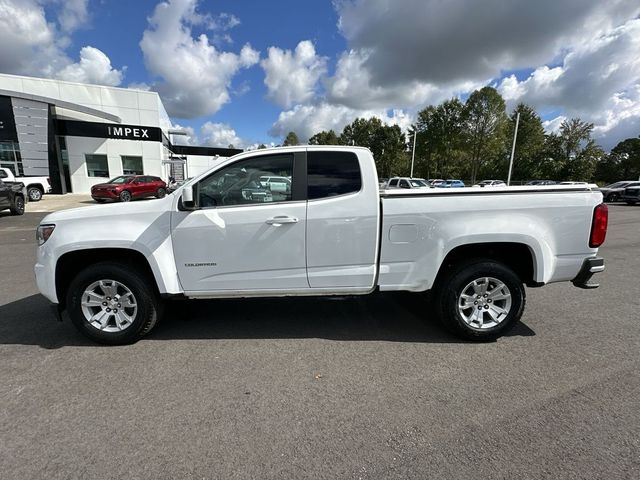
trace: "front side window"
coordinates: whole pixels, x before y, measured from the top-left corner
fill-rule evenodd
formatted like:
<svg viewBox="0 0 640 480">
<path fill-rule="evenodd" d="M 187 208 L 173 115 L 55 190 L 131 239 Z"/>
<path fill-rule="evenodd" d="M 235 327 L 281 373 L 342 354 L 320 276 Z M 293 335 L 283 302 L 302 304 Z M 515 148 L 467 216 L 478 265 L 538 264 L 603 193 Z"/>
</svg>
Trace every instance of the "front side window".
<svg viewBox="0 0 640 480">
<path fill-rule="evenodd" d="M 198 184 L 198 198 L 199 206 L 203 208 L 226 206 L 282 202 L 291 200 L 291 187 L 284 182 L 270 181 L 274 178 L 283 178 L 290 179 L 293 175 L 293 154 L 283 154 L 256 157 L 236 162 L 213 173 Z"/>
<path fill-rule="evenodd" d="M 123 174 L 128 175 L 143 175 L 143 164 L 141 156 L 121 156 L 122 164 Z"/>
<path fill-rule="evenodd" d="M 126 176 L 118 176 L 106 183 L 115 184 L 124 184 L 129 183 L 132 181 L 134 177 Z"/>
<path fill-rule="evenodd" d="M 307 192 L 309 200 L 353 193 L 360 191 L 362 184 L 359 162 L 355 153 L 351 152 L 327 151 L 310 151 L 307 158 L 308 166 L 308 188 Z"/>
<path fill-rule="evenodd" d="M 93 154 L 85 154 L 85 160 L 87 168 L 87 172 L 89 177 L 109 177 L 109 172 L 107 155 Z"/>
</svg>

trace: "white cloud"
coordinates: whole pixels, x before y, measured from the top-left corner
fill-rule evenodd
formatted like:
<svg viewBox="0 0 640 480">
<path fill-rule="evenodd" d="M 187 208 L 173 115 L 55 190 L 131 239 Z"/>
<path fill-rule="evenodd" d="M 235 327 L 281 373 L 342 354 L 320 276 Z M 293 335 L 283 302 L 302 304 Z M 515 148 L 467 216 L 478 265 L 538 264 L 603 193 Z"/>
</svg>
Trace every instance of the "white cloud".
<svg viewBox="0 0 640 480">
<path fill-rule="evenodd" d="M 306 40 L 299 43 L 293 52 L 275 47 L 269 47 L 267 59 L 262 60 L 261 65 L 265 73 L 265 78 L 264 82 L 268 90 L 267 96 L 280 106 L 287 108 L 298 102 L 306 102 L 314 96 L 316 85 L 321 76 L 326 73 L 326 65 L 327 59 L 316 54 L 315 47 L 311 41 Z"/>
<path fill-rule="evenodd" d="M 365 65 L 371 73 L 373 84 L 385 86 L 409 82 L 413 80 L 440 85 L 498 77 L 501 71 L 524 68 L 545 64 L 562 54 L 564 50 L 601 34 L 640 13 L 640 3 L 627 0 L 538 0 L 534 2 L 530 0 L 486 0 L 478 3 L 465 0 L 404 0 L 400 2 L 389 0 L 335 0 L 339 16 L 339 27 L 351 48 L 369 52 Z"/>
<path fill-rule="evenodd" d="M 102 51 L 90 46 L 81 49 L 79 62 L 74 63 L 64 50 L 69 44 L 68 35 L 87 20 L 86 1 L 56 2 L 58 24 L 47 18 L 42 0 L 0 0 L 0 72 L 84 81 L 115 86 L 121 82 L 124 69 L 114 69 L 109 59 Z"/>
<path fill-rule="evenodd" d="M 259 62 L 259 53 L 246 44 L 238 54 L 218 50 L 204 33 L 196 37 L 192 35 L 191 26 L 205 23 L 209 27 L 213 26 L 206 15 L 202 15 L 197 12 L 197 0 L 170 0 L 158 4 L 149 20 L 149 27 L 144 33 L 140 44 L 148 71 L 162 79 L 153 86 L 160 94 L 169 114 L 181 118 L 192 118 L 215 113 L 230 99 L 229 89 L 233 78 L 241 68 L 249 67 Z"/>
<path fill-rule="evenodd" d="M 483 86 L 487 82 L 452 82 L 445 86 L 440 86 L 430 83 L 414 80 L 383 86 L 373 84 L 371 72 L 366 68 L 366 63 L 372 53 L 359 50 L 351 50 L 342 53 L 337 64 L 335 75 L 325 80 L 328 100 L 332 103 L 344 105 L 356 109 L 362 109 L 398 107 L 416 107 L 431 103 L 437 103 L 457 95 Z"/>
<path fill-rule="evenodd" d="M 292 109 L 280 113 L 278 118 L 268 133 L 275 137 L 284 137 L 290 131 L 294 131 L 303 142 L 320 131 L 333 129 L 336 133 L 340 133 L 344 127 L 356 118 L 361 117 L 367 118 L 374 117 L 380 118 L 387 125 L 399 125 L 404 132 L 411 124 L 413 120 L 409 114 L 401 110 L 395 110 L 390 113 L 385 110 L 362 110 L 354 109 L 341 105 L 335 105 L 324 102 L 313 105 L 297 105 Z"/>
<path fill-rule="evenodd" d="M 79 62 L 68 65 L 54 75 L 59 79 L 83 83 L 98 84 L 112 86 L 116 86 L 120 84 L 122 80 L 124 70 L 118 70 L 113 68 L 109 58 L 101 51 L 95 47 L 86 46 L 81 49 Z"/>
<path fill-rule="evenodd" d="M 618 135 L 627 131 L 633 136 L 640 134 L 636 127 L 640 121 L 640 58 L 637 53 L 640 49 L 640 19 L 633 19 L 570 50 L 565 56 L 561 66 L 551 68 L 544 66 L 538 68 L 526 79 L 519 81 L 513 75 L 502 80 L 497 87 L 511 106 L 516 102 L 523 101 L 541 109 L 562 109 L 562 117 L 580 117 L 595 124 L 594 134 L 601 139 L 604 146 L 608 147 L 622 139 Z"/>
<path fill-rule="evenodd" d="M 232 144 L 235 148 L 242 148 L 246 144 L 241 138 L 237 136 L 236 131 L 227 124 L 220 123 L 206 122 L 201 126 L 201 141 L 203 145 L 221 147 L 225 148 Z"/>
<path fill-rule="evenodd" d="M 87 9 L 88 0 L 56 0 L 56 3 L 60 5 L 61 7 L 58 14 L 58 21 L 63 32 L 71 32 L 85 25 L 89 18 L 88 7 Z"/>
<path fill-rule="evenodd" d="M 560 115 L 549 120 L 543 121 L 543 127 L 547 133 L 556 133 L 560 130 L 561 123 L 568 119 L 562 115 Z"/>
</svg>

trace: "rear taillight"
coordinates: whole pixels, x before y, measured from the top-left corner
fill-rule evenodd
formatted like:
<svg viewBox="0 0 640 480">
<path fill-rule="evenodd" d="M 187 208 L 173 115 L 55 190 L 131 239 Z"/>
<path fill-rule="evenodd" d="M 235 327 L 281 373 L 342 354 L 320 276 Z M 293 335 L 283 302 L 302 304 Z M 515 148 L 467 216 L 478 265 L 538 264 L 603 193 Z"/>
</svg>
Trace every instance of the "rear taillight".
<svg viewBox="0 0 640 480">
<path fill-rule="evenodd" d="M 600 246 L 604 243 L 606 236 L 608 221 L 608 208 L 606 204 L 602 203 L 595 207 L 594 211 L 592 224 L 589 243 L 589 248 L 596 248 Z"/>
</svg>

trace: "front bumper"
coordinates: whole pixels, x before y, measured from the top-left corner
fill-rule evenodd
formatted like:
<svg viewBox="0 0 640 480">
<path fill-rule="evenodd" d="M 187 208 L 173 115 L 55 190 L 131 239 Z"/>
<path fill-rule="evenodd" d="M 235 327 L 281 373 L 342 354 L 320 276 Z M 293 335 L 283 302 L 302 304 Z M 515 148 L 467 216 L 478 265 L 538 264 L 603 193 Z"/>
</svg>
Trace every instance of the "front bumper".
<svg viewBox="0 0 640 480">
<path fill-rule="evenodd" d="M 585 259 L 581 268 L 577 276 L 572 281 L 573 285 L 579 288 L 588 289 L 599 288 L 599 283 L 589 283 L 592 276 L 597 273 L 603 272 L 605 269 L 604 259 L 600 257 L 593 257 Z"/>
</svg>

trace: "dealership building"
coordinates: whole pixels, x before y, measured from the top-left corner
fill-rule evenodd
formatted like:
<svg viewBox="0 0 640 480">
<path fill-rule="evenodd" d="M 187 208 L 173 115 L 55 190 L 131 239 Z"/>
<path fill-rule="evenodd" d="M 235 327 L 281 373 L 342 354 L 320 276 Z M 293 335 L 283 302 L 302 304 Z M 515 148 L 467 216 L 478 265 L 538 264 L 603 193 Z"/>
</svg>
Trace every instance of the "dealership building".
<svg viewBox="0 0 640 480">
<path fill-rule="evenodd" d="M 53 193 L 89 193 L 91 186 L 122 174 L 139 174 L 158 176 L 168 181 L 170 176 L 178 180 L 196 175 L 240 150 L 221 148 L 176 145 L 172 142 L 183 132 L 171 130 L 171 122 L 157 93 L 149 91 L 101 86 L 38 78 L 0 74 L 0 166 L 9 168 L 18 176 L 49 176 Z"/>
</svg>

